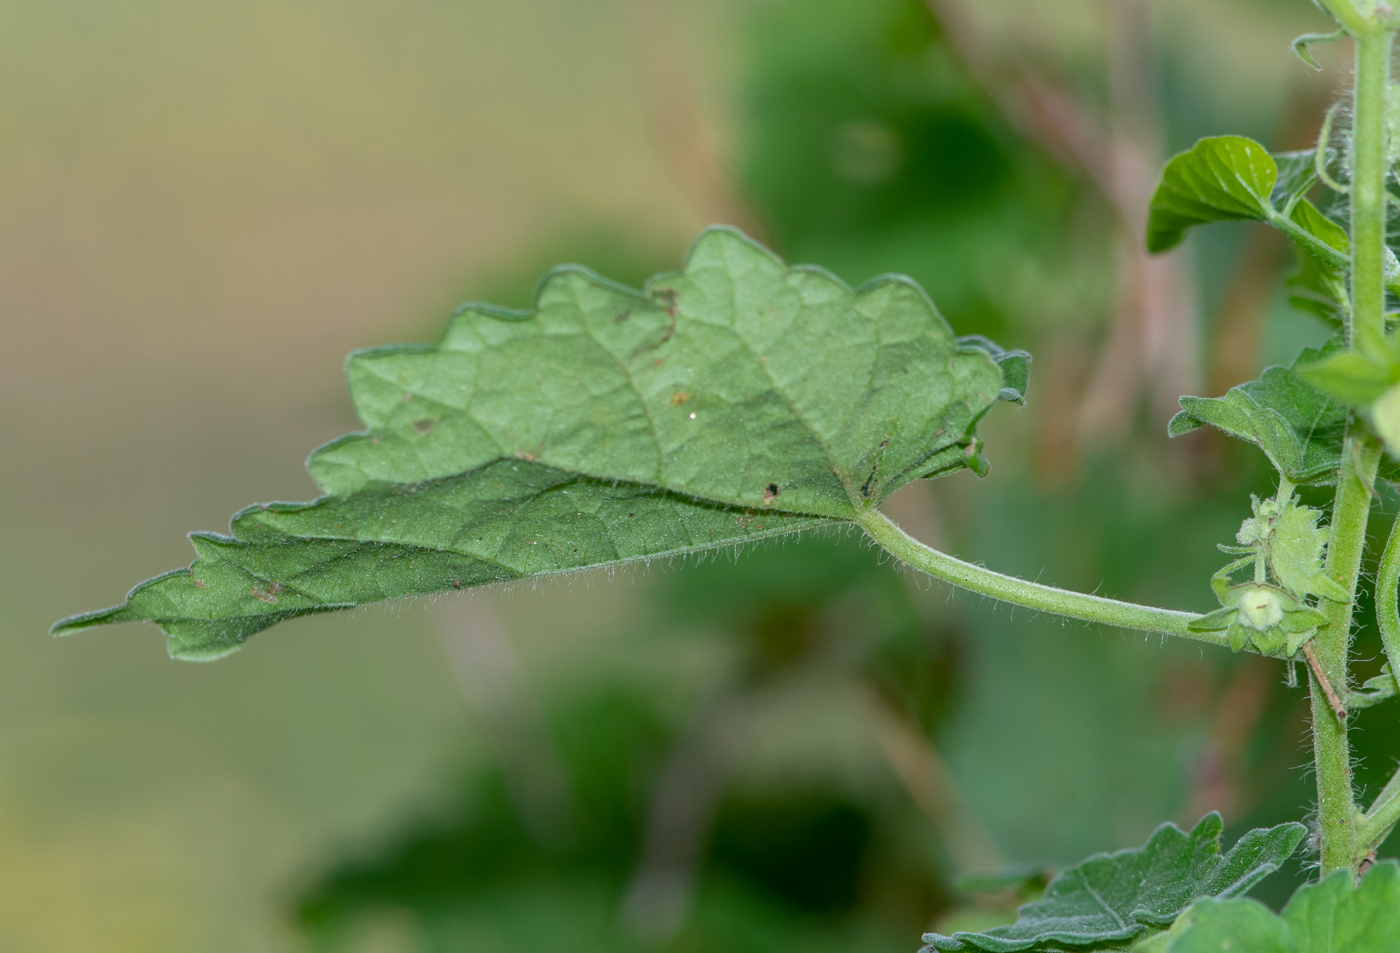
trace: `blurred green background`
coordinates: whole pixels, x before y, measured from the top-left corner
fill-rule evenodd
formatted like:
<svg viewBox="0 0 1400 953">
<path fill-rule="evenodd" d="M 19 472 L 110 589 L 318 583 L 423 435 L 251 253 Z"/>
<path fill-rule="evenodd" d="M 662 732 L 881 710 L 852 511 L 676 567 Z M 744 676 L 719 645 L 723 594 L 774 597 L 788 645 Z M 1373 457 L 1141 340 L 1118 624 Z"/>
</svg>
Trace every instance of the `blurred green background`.
<svg viewBox="0 0 1400 953">
<path fill-rule="evenodd" d="M 1310 809 L 1304 700 L 1277 664 L 1014 613 L 896 570 L 851 536 L 793 540 L 746 552 L 313 618 L 280 627 L 214 666 L 169 662 L 157 632 L 128 629 L 54 642 L 43 634 L 56 617 L 113 603 L 134 582 L 191 560 L 185 531 L 220 528 L 242 504 L 314 494 L 300 463 L 315 444 L 356 427 L 340 379 L 341 356 L 354 347 L 435 337 L 451 307 L 469 297 L 523 307 L 542 268 L 569 259 L 630 283 L 675 264 L 706 222 L 739 223 L 791 259 L 823 264 L 853 283 L 896 270 L 923 281 L 956 329 L 1036 353 L 1030 406 L 998 408 L 983 428 L 993 472 L 905 488 L 887 508 L 919 538 L 1004 571 L 1182 608 L 1209 608 L 1208 576 L 1268 476 L 1258 453 L 1199 434 L 1168 443 L 1164 427 L 1178 393 L 1218 394 L 1326 333 L 1286 302 L 1287 248 L 1254 227 L 1220 227 L 1164 260 L 1145 260 L 1138 237 L 1159 163 L 1200 136 L 1237 131 L 1277 148 L 1305 148 L 1344 77 L 1344 48 L 1320 48 L 1327 69 L 1313 74 L 1287 52 L 1292 36 L 1325 25 L 1304 0 L 438 0 L 208 4 L 11 0 L 0 11 L 0 818 L 0 950 L 432 950 L 913 950 L 927 926 L 1005 917 L 1014 897 L 972 898 L 955 887 L 957 873 L 1021 862 L 1054 866 L 1142 841 L 1157 823 L 1223 810 L 1231 834 Z M 1384 706 L 1361 714 L 1359 777 L 1374 790 L 1400 739 Z M 1305 873 L 1301 862 L 1258 891 L 1277 903 Z M 1375 674 L 1377 640 L 1362 629 L 1360 675 Z"/>
</svg>

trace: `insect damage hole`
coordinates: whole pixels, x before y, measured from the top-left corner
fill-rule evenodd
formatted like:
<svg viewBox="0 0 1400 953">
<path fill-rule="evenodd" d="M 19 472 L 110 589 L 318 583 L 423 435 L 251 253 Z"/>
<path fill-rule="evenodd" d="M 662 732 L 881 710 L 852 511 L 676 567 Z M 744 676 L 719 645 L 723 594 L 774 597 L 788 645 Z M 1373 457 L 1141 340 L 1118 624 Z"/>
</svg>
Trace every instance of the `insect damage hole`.
<svg viewBox="0 0 1400 953">
<path fill-rule="evenodd" d="M 775 483 L 770 483 L 765 489 L 763 495 L 763 502 L 768 505 L 781 494 L 781 488 Z"/>
</svg>

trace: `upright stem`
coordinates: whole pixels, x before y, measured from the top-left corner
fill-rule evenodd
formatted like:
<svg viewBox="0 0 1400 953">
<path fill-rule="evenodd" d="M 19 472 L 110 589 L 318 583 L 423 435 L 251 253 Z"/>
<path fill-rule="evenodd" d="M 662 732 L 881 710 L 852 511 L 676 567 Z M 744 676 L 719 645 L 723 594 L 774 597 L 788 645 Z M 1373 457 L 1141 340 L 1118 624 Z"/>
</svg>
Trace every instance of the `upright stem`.
<svg viewBox="0 0 1400 953">
<path fill-rule="evenodd" d="M 1392 33 L 1379 25 L 1371 25 L 1356 37 L 1356 67 L 1355 71 L 1353 169 L 1351 190 L 1352 302 L 1352 332 L 1349 344 L 1353 349 L 1378 357 L 1385 353 L 1384 313 L 1385 276 L 1384 265 L 1386 217 L 1385 168 L 1385 97 L 1389 74 Z"/>
<path fill-rule="evenodd" d="M 1370 492 L 1380 458 L 1380 446 L 1355 422 L 1346 439 L 1334 505 L 1326 571 L 1353 597 L 1341 602 L 1322 599 L 1320 607 L 1328 619 L 1310 645 L 1330 685 L 1343 692 L 1347 684 L 1348 654 L 1353 608 L 1372 497 Z M 1355 805 L 1346 721 L 1335 713 L 1326 689 L 1314 675 L 1310 681 L 1322 877 L 1342 868 L 1356 870 L 1366 853 L 1359 834 L 1360 813 Z"/>
<path fill-rule="evenodd" d="M 1381 359 L 1388 350 L 1385 337 L 1386 127 L 1386 94 L 1390 67 L 1391 29 L 1369 5 L 1363 14 L 1348 0 L 1335 0 L 1328 4 L 1355 39 L 1356 52 L 1351 195 L 1351 317 L 1347 345 L 1353 350 Z M 1375 478 L 1381 451 L 1376 440 L 1354 416 L 1345 439 L 1331 524 L 1326 572 L 1350 595 L 1344 603 L 1323 599 L 1320 606 L 1327 619 L 1310 646 L 1325 680 L 1344 694 L 1348 681 L 1348 657 L 1353 609 Z M 1355 804 L 1345 712 L 1335 712 L 1325 686 L 1315 674 L 1310 679 L 1322 877 L 1341 869 L 1357 870 L 1368 849 L 1362 829 L 1363 817 Z"/>
</svg>

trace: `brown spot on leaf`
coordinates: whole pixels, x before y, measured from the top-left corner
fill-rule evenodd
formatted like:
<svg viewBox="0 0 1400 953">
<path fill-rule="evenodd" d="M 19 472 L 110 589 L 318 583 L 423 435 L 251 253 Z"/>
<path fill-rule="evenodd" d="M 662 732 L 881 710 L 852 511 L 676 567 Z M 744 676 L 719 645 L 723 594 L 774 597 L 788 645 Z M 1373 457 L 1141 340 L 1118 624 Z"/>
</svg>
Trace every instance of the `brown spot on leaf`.
<svg viewBox="0 0 1400 953">
<path fill-rule="evenodd" d="M 414 431 L 421 435 L 426 435 L 431 432 L 436 426 L 437 421 L 433 418 L 423 418 L 413 422 L 412 427 Z"/>
<path fill-rule="evenodd" d="M 268 604 L 277 604 L 278 600 L 278 593 L 282 591 L 283 587 L 279 584 L 275 582 L 271 582 L 266 590 L 260 588 L 255 585 L 251 589 L 251 594 L 256 598 Z"/>
<path fill-rule="evenodd" d="M 451 584 L 454 589 L 460 590 L 462 587 L 462 583 L 460 579 L 453 579 Z"/>
<path fill-rule="evenodd" d="M 514 454 L 516 458 L 527 462 L 537 462 L 538 457 L 534 454 L 526 451 L 518 451 Z"/>
<path fill-rule="evenodd" d="M 672 393 L 670 397 L 670 404 L 673 406 L 680 406 L 693 397 L 693 395 L 683 390 L 679 390 Z"/>
<path fill-rule="evenodd" d="M 614 319 L 615 323 L 623 323 L 631 316 L 631 310 L 629 307 L 619 314 Z"/>
<path fill-rule="evenodd" d="M 201 589 L 206 588 L 206 581 L 199 579 L 194 579 L 192 584 L 196 587 Z"/>
<path fill-rule="evenodd" d="M 768 505 L 781 494 L 781 488 L 775 483 L 770 483 L 765 489 L 763 495 L 763 502 Z"/>
<path fill-rule="evenodd" d="M 414 395 L 411 393 L 405 393 L 400 400 L 404 403 L 408 403 L 412 401 Z"/>
</svg>

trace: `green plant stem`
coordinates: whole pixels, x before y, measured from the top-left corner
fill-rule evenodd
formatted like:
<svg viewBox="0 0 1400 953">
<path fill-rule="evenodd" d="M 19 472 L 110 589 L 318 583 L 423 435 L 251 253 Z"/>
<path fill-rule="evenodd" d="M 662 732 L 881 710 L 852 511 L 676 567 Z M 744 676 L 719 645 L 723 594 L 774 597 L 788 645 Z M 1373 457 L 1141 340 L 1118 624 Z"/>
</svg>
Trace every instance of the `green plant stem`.
<svg viewBox="0 0 1400 953">
<path fill-rule="evenodd" d="M 1372 498 L 1372 487 L 1380 457 L 1380 447 L 1359 422 L 1353 419 L 1345 444 L 1334 503 L 1326 571 L 1351 597 L 1341 602 L 1323 599 L 1319 606 L 1328 620 L 1310 643 L 1320 667 L 1334 691 L 1345 694 L 1348 682 L 1348 652 L 1354 603 Z M 1324 686 L 1310 673 L 1314 755 L 1317 785 L 1322 877 L 1342 868 L 1355 870 L 1365 855 L 1359 834 L 1360 813 L 1355 805 L 1346 721 L 1335 713 Z"/>
<path fill-rule="evenodd" d="M 1375 598 L 1377 622 L 1384 649 L 1392 673 L 1400 672 L 1400 516 L 1397 516 L 1378 567 Z"/>
<path fill-rule="evenodd" d="M 1397 770 L 1375 801 L 1362 820 L 1360 831 L 1361 844 L 1369 850 L 1377 850 L 1400 819 L 1400 770 Z"/>
<path fill-rule="evenodd" d="M 1352 309 L 1351 348 L 1372 356 L 1381 357 L 1387 351 L 1384 330 L 1386 196 L 1385 191 L 1385 95 L 1389 75 L 1392 32 L 1379 24 L 1373 24 L 1356 36 L 1356 73 L 1354 103 L 1353 177 L 1351 187 Z"/>
<path fill-rule="evenodd" d="M 1187 624 L 1198 618 L 1197 614 L 1145 606 L 1057 588 L 1006 575 L 948 556 L 912 538 L 879 510 L 868 510 L 859 518 L 860 525 L 876 543 L 906 564 L 953 585 L 1012 604 L 1065 617 L 1129 629 L 1171 635 L 1219 646 L 1228 645 L 1225 635 L 1213 632 L 1197 632 L 1189 629 Z"/>
</svg>

